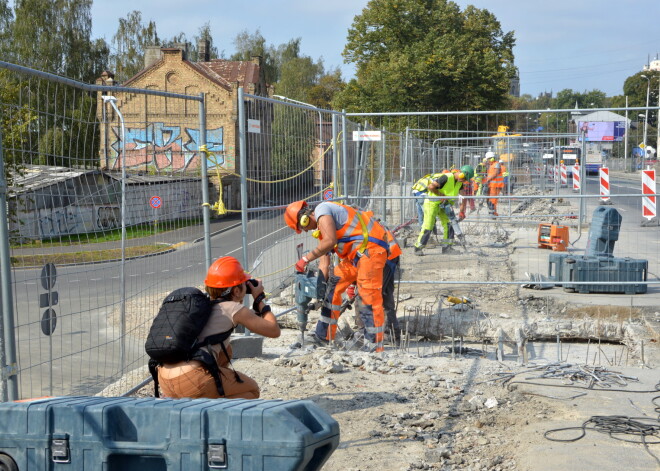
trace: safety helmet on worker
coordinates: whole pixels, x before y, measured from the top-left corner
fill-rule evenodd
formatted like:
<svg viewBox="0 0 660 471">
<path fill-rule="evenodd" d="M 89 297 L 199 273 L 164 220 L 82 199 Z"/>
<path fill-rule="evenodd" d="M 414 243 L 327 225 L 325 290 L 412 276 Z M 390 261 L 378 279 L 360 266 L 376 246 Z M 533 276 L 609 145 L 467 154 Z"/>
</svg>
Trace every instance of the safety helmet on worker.
<svg viewBox="0 0 660 471">
<path fill-rule="evenodd" d="M 465 180 L 469 181 L 470 180 L 474 177 L 474 169 L 472 166 L 468 165 L 463 165 L 460 169 L 460 173 L 464 174 Z"/>
<path fill-rule="evenodd" d="M 292 203 L 288 205 L 285 211 L 284 216 L 285 223 L 298 234 L 302 233 L 301 232 L 299 223 L 300 217 L 300 212 L 309 205 L 305 201 L 301 200 Z"/>
<path fill-rule="evenodd" d="M 212 263 L 208 270 L 204 284 L 209 287 L 214 288 L 228 288 L 237 286 L 251 278 L 244 270 L 241 264 L 236 258 L 229 256 L 219 258 Z"/>
<path fill-rule="evenodd" d="M 492 151 L 488 151 L 487 153 L 486 151 L 486 155 L 485 153 L 487 159 L 490 159 L 495 157 L 495 153 Z"/>
</svg>

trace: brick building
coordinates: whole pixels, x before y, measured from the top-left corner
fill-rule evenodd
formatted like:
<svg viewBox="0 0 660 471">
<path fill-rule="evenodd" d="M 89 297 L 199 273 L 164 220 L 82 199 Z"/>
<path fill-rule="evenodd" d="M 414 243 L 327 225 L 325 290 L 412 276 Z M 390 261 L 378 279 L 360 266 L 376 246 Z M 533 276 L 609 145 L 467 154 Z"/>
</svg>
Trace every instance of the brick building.
<svg viewBox="0 0 660 471">
<path fill-rule="evenodd" d="M 224 203 L 230 209 L 240 208 L 239 189 L 235 174 L 239 174 L 239 155 L 238 88 L 242 86 L 246 94 L 269 96 L 260 56 L 248 61 L 209 60 L 208 42 L 200 41 L 200 62 L 187 61 L 186 47 L 169 48 L 149 47 L 145 54 L 145 68 L 121 86 L 143 89 L 155 89 L 179 94 L 199 96 L 202 91 L 205 95 L 207 148 L 216 155 L 207 161 L 210 177 L 217 190 L 218 177 L 222 178 Z M 133 93 L 116 92 L 117 106 L 124 118 L 126 138 L 126 170 L 161 175 L 183 174 L 198 174 L 201 163 L 199 121 L 199 102 L 190 100 Z M 115 172 L 121 169 L 121 130 L 112 107 L 104 103 L 99 93 L 98 118 L 100 122 L 100 168 Z M 248 175 L 253 174 L 260 168 L 269 168 L 270 152 L 250 144 L 248 151 Z M 268 104 L 248 102 L 247 107 L 259 106 L 265 108 L 257 113 L 263 117 L 273 116 Z M 112 73 L 105 72 L 95 83 L 114 85 Z M 271 119 L 264 118 L 260 126 L 268 130 Z M 258 191 L 249 193 L 252 198 L 264 198 Z"/>
</svg>

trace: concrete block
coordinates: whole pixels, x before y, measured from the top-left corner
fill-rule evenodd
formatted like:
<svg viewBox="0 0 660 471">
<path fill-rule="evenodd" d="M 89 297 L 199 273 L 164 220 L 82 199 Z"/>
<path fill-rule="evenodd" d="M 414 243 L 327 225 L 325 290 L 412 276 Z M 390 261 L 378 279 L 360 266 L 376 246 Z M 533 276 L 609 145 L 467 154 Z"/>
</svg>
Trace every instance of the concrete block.
<svg viewBox="0 0 660 471">
<path fill-rule="evenodd" d="M 257 335 L 233 334 L 230 339 L 234 359 L 245 358 L 252 358 L 262 356 L 263 337 Z"/>
</svg>

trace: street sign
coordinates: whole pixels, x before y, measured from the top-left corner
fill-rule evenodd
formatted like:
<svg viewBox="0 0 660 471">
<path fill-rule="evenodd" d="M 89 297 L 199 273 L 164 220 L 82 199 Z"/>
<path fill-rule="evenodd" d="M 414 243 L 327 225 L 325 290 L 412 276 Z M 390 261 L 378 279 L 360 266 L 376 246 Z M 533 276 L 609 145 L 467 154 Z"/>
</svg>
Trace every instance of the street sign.
<svg viewBox="0 0 660 471">
<path fill-rule="evenodd" d="M 57 276 L 56 266 L 52 263 L 48 263 L 43 266 L 41 273 L 41 282 L 43 289 L 48 290 L 52 289 L 55 284 Z"/>
<path fill-rule="evenodd" d="M 353 141 L 381 141 L 381 130 L 371 130 L 369 131 L 353 131 Z"/>
<path fill-rule="evenodd" d="M 326 189 L 323 193 L 323 199 L 326 200 L 331 200 L 333 197 L 333 190 L 331 189 Z"/>
<path fill-rule="evenodd" d="M 55 311 L 52 309 L 47 309 L 43 314 L 41 322 L 41 329 L 43 333 L 47 336 L 51 335 L 54 331 L 57 323 L 57 317 Z"/>
<path fill-rule="evenodd" d="M 161 197 L 157 196 L 152 196 L 149 202 L 151 207 L 155 209 L 156 209 L 160 208 L 162 204 L 162 200 Z"/>
</svg>

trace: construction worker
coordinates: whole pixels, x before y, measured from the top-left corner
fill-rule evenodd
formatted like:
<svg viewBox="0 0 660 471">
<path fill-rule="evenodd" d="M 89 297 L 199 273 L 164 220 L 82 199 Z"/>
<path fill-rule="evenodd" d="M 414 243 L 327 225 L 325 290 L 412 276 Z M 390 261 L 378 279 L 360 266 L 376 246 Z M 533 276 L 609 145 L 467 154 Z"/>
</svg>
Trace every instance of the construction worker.
<svg viewBox="0 0 660 471">
<path fill-rule="evenodd" d="M 504 161 L 500 158 L 499 162 L 502 167 L 503 183 L 503 189 L 502 193 L 505 194 L 509 194 L 509 177 L 510 175 Z"/>
<path fill-rule="evenodd" d="M 425 197 L 428 195 L 429 190 L 428 186 L 436 179 L 440 177 L 443 173 L 435 173 L 433 174 L 428 174 L 418 180 L 412 187 L 412 195 L 416 197 L 416 200 L 415 200 L 419 224 L 421 225 L 424 218 L 423 205 Z"/>
<path fill-rule="evenodd" d="M 385 327 L 385 316 L 382 292 L 387 261 L 398 245 L 389 231 L 374 218 L 372 213 L 359 211 L 351 207 L 332 202 L 322 202 L 313 209 L 304 201 L 296 201 L 286 208 L 284 218 L 287 225 L 296 232 L 313 230 L 319 241 L 316 247 L 301 258 L 296 264 L 296 271 L 303 272 L 308 263 L 333 251 L 341 260 L 335 267 L 327 285 L 325 298 L 321 311 L 321 316 L 311 340 L 317 343 L 326 344 L 335 338 L 342 300 L 342 295 L 351 283 L 356 283 L 362 302 L 360 309 L 360 317 L 365 327 L 365 346 L 367 350 L 383 351 L 383 335 Z"/>
<path fill-rule="evenodd" d="M 454 201 L 450 198 L 427 198 L 424 203 L 424 220 L 414 251 L 418 255 L 423 255 L 422 251 L 428 242 L 437 217 L 439 218 L 443 227 L 444 241 L 447 245 L 452 245 L 452 235 L 449 226 L 449 220 L 453 213 L 451 206 Z M 434 179 L 429 185 L 429 196 L 442 197 L 456 197 L 464 184 L 468 182 L 474 175 L 474 168 L 468 165 L 464 165 L 457 173 L 452 172 L 444 173 L 438 178 Z"/>
<path fill-rule="evenodd" d="M 498 201 L 497 196 L 499 196 L 504 186 L 504 166 L 494 156 L 490 158 L 490 163 L 484 184 L 488 186 L 488 194 L 491 198 L 488 199 L 488 208 L 490 216 L 498 216 L 497 209 L 497 205 Z"/>
</svg>

